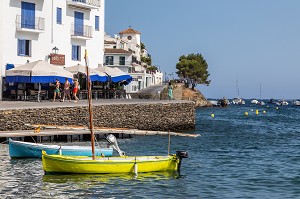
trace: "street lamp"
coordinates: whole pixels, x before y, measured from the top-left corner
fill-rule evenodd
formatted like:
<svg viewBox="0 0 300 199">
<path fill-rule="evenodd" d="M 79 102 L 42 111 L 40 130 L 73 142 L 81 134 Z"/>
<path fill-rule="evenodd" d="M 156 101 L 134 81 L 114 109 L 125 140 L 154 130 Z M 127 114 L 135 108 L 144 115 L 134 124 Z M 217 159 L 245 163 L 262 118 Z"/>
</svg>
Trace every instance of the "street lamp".
<svg viewBox="0 0 300 199">
<path fill-rule="evenodd" d="M 59 50 L 56 46 L 53 48 L 52 49 L 52 53 L 57 54 Z"/>
</svg>

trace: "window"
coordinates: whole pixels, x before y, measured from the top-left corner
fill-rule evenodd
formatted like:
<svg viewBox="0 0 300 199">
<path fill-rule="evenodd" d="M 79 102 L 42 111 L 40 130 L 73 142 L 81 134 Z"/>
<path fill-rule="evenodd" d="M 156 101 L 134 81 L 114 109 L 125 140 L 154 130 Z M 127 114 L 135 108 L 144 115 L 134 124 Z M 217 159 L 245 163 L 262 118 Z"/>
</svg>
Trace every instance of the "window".
<svg viewBox="0 0 300 199">
<path fill-rule="evenodd" d="M 81 59 L 81 46 L 73 45 L 72 46 L 72 60 L 76 61 L 80 61 Z"/>
<path fill-rule="evenodd" d="M 120 56 L 119 59 L 119 65 L 125 65 L 125 57 L 124 56 Z"/>
<path fill-rule="evenodd" d="M 74 14 L 74 35 L 77 36 L 84 36 L 84 13 L 79 12 L 75 11 Z"/>
<path fill-rule="evenodd" d="M 31 52 L 30 54 L 31 48 L 31 41 L 29 40 L 18 39 L 18 56 L 31 56 Z"/>
<path fill-rule="evenodd" d="M 99 16 L 95 16 L 95 30 L 98 31 L 99 31 Z"/>
<path fill-rule="evenodd" d="M 34 3 L 22 2 L 21 3 L 21 16 L 22 14 L 21 23 L 21 27 L 24 28 L 31 29 L 35 29 L 35 5 Z"/>
<path fill-rule="evenodd" d="M 55 14 L 57 14 L 56 18 L 57 24 L 62 24 L 62 9 L 57 7 L 57 13 Z"/>
<path fill-rule="evenodd" d="M 114 57 L 112 56 L 106 56 L 106 65 L 113 65 L 114 61 Z"/>
</svg>

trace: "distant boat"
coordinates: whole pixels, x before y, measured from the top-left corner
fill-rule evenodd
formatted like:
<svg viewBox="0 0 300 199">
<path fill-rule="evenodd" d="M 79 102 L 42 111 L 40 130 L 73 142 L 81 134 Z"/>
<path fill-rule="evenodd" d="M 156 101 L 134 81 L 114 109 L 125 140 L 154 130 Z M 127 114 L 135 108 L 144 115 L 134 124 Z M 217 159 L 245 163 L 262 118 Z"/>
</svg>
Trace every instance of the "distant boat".
<svg viewBox="0 0 300 199">
<path fill-rule="evenodd" d="M 258 104 L 260 102 L 258 100 L 254 99 L 252 101 L 251 99 L 251 104 Z"/>
<path fill-rule="evenodd" d="M 224 107 L 225 107 L 231 104 L 230 103 L 225 97 L 223 99 L 215 100 L 209 100 L 209 101 L 213 106 Z"/>
<path fill-rule="evenodd" d="M 245 102 L 242 98 L 238 97 L 237 98 L 233 98 L 232 103 L 233 104 L 240 105 L 244 105 L 245 103 Z M 236 83 L 236 87 L 237 95 L 240 96 L 239 92 L 238 81 L 238 77 L 237 75 Z"/>
<path fill-rule="evenodd" d="M 283 100 L 285 99 L 281 100 L 277 102 L 276 101 L 276 105 L 281 106 L 286 106 L 290 104 L 285 100 Z"/>
<path fill-rule="evenodd" d="M 214 106 L 220 106 L 219 101 L 217 100 L 207 100 Z"/>
<path fill-rule="evenodd" d="M 261 100 L 261 83 L 260 85 L 260 100 L 255 99 L 251 100 L 251 104 L 262 105 L 262 106 L 266 104 Z"/>
<path fill-rule="evenodd" d="M 259 101 L 255 99 L 253 99 L 252 101 L 251 99 L 251 104 L 262 105 L 262 106 L 266 104 L 262 101 Z"/>
<path fill-rule="evenodd" d="M 57 154 L 73 156 L 92 156 L 91 147 L 89 146 L 66 146 L 52 145 L 48 145 L 33 143 L 27 142 L 17 141 L 10 139 L 9 140 L 9 153 L 11 158 L 41 158 L 42 156 L 42 150 L 46 151 L 48 155 L 49 154 Z M 99 148 L 95 150 L 95 152 L 97 156 L 112 156 L 113 152 L 113 148 Z"/>
<path fill-rule="evenodd" d="M 300 106 L 300 100 L 294 100 L 293 103 L 293 105 L 298 106 Z"/>
<path fill-rule="evenodd" d="M 233 97 L 232 104 L 241 105 L 245 105 L 245 101 L 241 98 L 234 98 Z"/>
</svg>

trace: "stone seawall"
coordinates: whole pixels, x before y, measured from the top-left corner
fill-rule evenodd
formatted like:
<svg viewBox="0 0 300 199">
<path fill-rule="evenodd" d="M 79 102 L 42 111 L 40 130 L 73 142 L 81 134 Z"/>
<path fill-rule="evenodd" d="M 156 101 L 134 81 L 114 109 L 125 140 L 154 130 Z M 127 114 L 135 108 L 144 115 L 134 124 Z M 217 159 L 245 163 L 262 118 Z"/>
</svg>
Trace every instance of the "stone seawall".
<svg viewBox="0 0 300 199">
<path fill-rule="evenodd" d="M 195 128 L 195 110 L 194 103 L 190 102 L 182 103 L 176 103 L 151 103 L 129 104 L 93 105 L 93 119 L 95 127 L 111 127 L 128 128 L 146 130 L 170 130 L 175 131 L 186 130 Z M 87 126 L 88 122 L 88 106 L 77 106 L 75 107 L 62 107 L 40 108 L 36 108 L 0 110 L 0 131 L 17 130 L 28 130 L 33 129 L 24 124 L 74 125 L 82 125 Z"/>
</svg>

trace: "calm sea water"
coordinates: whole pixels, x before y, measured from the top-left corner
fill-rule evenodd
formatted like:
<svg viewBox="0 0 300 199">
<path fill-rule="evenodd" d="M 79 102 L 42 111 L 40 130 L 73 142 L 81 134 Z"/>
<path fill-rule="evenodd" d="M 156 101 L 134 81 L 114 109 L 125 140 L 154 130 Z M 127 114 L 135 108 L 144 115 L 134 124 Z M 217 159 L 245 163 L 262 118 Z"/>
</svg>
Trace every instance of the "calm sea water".
<svg viewBox="0 0 300 199">
<path fill-rule="evenodd" d="M 0 145 L 0 198 L 265 198 L 300 198 L 300 107 L 286 106 L 278 109 L 274 106 L 266 107 L 244 105 L 246 106 L 231 106 L 227 108 L 206 108 L 197 110 L 196 130 L 188 133 L 199 133 L 203 136 L 196 138 L 171 137 L 171 151 L 186 149 L 189 153 L 189 158 L 184 160 L 182 164 L 182 170 L 180 174 L 169 172 L 132 175 L 44 175 L 40 159 L 13 160 L 9 158 L 7 145 Z M 118 140 L 120 148 L 130 155 L 159 154 L 163 155 L 167 153 L 168 143 L 167 137 L 159 136 L 143 136 L 130 139 Z M 81 145 L 88 145 L 88 143 L 74 143 Z M 259 115 L 255 114 L 255 109 L 259 110 Z M 249 113 L 248 117 L 244 116 L 245 111 Z M 215 117 L 210 117 L 213 112 Z M 266 114 L 261 113 L 265 110 Z"/>
</svg>

